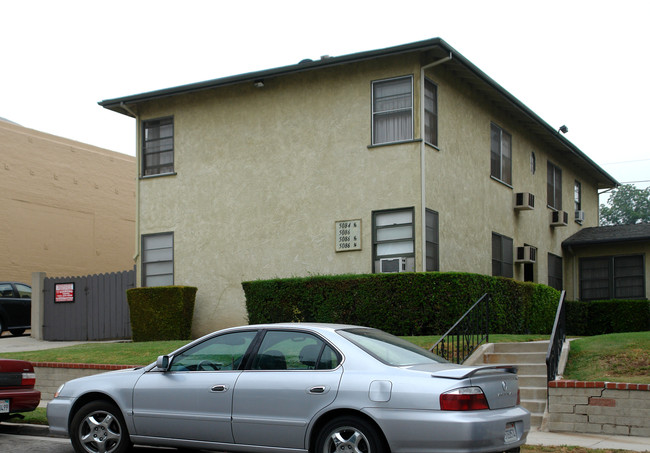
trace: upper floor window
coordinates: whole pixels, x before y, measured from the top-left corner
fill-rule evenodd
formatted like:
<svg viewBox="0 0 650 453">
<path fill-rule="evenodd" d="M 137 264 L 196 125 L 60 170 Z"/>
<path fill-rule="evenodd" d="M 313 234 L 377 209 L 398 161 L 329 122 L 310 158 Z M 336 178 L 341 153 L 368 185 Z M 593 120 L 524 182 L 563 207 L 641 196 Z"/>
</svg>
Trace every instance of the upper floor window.
<svg viewBox="0 0 650 453">
<path fill-rule="evenodd" d="M 425 79 L 425 91 L 424 95 L 425 119 L 424 117 L 425 125 L 425 142 L 434 146 L 438 147 L 438 118 L 437 95 L 437 87 L 434 83 L 427 79 Z"/>
<path fill-rule="evenodd" d="M 404 141 L 413 139 L 413 92 L 412 75 L 398 78 L 372 82 L 372 125 L 373 145 Z"/>
<path fill-rule="evenodd" d="M 492 275 L 513 278 L 513 239 L 496 233 L 492 233 Z"/>
<path fill-rule="evenodd" d="M 174 169 L 174 126 L 172 117 L 143 121 L 142 172 L 142 176 L 173 173 Z"/>
<path fill-rule="evenodd" d="M 142 235 L 142 287 L 161 286 L 168 286 L 174 284 L 173 256 L 173 233 L 162 233 L 160 234 Z"/>
<path fill-rule="evenodd" d="M 549 207 L 558 210 L 562 210 L 562 170 L 558 167 L 549 161 L 547 165 L 547 203 Z"/>
<path fill-rule="evenodd" d="M 495 124 L 491 124 L 491 176 L 507 184 L 512 185 L 512 140 L 511 135 Z"/>
<path fill-rule="evenodd" d="M 582 210 L 582 202 L 581 204 L 582 196 L 581 184 L 580 182 L 576 180 L 575 182 L 574 189 L 574 207 L 576 211 L 578 211 Z"/>
</svg>

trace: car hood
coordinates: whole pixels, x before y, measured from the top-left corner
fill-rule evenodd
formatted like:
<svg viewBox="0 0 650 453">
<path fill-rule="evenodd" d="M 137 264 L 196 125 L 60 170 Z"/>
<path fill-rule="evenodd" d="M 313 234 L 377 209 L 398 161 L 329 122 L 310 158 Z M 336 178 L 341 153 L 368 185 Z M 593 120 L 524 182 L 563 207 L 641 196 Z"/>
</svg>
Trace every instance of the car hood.
<svg viewBox="0 0 650 453">
<path fill-rule="evenodd" d="M 136 381 L 145 371 L 144 367 L 133 368 L 116 370 L 78 378 L 66 382 L 60 396 L 65 397 L 75 397 L 81 394 L 93 391 L 110 394 L 115 391 L 119 392 L 125 389 L 132 388 Z"/>
</svg>

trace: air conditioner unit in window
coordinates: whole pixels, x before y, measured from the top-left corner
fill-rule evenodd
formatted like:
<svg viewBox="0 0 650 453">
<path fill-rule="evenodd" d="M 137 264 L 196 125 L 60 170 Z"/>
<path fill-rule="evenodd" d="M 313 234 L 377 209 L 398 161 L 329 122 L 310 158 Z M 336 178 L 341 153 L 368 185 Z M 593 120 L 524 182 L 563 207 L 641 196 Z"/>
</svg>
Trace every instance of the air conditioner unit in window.
<svg viewBox="0 0 650 453">
<path fill-rule="evenodd" d="M 581 223 L 584 221 L 585 215 L 584 211 L 580 210 L 576 210 L 575 213 L 575 221 L 579 223 Z"/>
<path fill-rule="evenodd" d="M 535 202 L 535 198 L 534 194 L 526 192 L 515 193 L 515 210 L 530 210 L 534 209 Z"/>
<path fill-rule="evenodd" d="M 536 263 L 536 258 L 537 248 L 533 246 L 521 246 L 516 248 L 516 257 L 515 261 L 519 263 Z"/>
<path fill-rule="evenodd" d="M 552 211 L 551 214 L 551 226 L 555 227 L 566 226 L 568 225 L 568 213 L 564 211 Z"/>
<path fill-rule="evenodd" d="M 394 258 L 380 258 L 380 268 L 379 272 L 381 273 L 406 272 L 406 257 L 396 257 Z"/>
</svg>

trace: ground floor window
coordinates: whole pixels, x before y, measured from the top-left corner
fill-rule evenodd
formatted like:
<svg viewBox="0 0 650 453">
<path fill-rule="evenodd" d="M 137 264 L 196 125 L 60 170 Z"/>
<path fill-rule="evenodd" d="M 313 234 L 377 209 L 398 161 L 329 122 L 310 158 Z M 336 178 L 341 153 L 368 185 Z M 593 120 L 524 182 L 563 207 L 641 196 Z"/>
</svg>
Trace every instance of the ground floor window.
<svg viewBox="0 0 650 453">
<path fill-rule="evenodd" d="M 439 256 L 439 229 L 438 212 L 427 209 L 426 212 L 426 271 L 440 271 Z"/>
<path fill-rule="evenodd" d="M 492 233 L 492 275 L 513 278 L 513 239 L 497 233 Z"/>
<path fill-rule="evenodd" d="M 548 285 L 556 289 L 561 291 L 563 288 L 563 279 L 562 258 L 558 256 L 548 252 Z"/>
<path fill-rule="evenodd" d="M 151 234 L 142 236 L 142 287 L 174 285 L 173 248 L 173 233 L 167 233 Z"/>
<path fill-rule="evenodd" d="M 380 211 L 373 212 L 373 261 L 381 266 L 381 259 L 414 257 L 415 253 L 414 236 L 414 208 L 401 209 Z M 382 271 L 375 264 L 375 272 Z"/>
<path fill-rule="evenodd" d="M 623 255 L 621 256 L 609 256 L 580 259 L 580 300 L 632 299 L 645 297 L 645 280 L 644 255 Z"/>
</svg>

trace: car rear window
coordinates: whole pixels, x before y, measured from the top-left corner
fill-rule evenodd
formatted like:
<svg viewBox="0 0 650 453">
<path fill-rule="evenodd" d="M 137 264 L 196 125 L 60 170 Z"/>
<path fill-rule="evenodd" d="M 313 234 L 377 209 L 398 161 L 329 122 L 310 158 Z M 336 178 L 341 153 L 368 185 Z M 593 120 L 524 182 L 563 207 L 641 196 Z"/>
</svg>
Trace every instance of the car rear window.
<svg viewBox="0 0 650 453">
<path fill-rule="evenodd" d="M 353 343 L 377 359 L 391 366 L 409 366 L 418 364 L 441 363 L 447 363 L 447 360 L 407 341 L 382 331 L 374 329 L 362 328 L 352 328 L 348 329 L 337 330 L 339 334 Z"/>
</svg>

